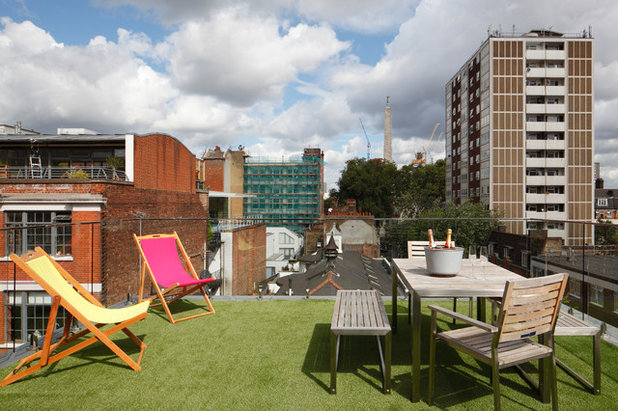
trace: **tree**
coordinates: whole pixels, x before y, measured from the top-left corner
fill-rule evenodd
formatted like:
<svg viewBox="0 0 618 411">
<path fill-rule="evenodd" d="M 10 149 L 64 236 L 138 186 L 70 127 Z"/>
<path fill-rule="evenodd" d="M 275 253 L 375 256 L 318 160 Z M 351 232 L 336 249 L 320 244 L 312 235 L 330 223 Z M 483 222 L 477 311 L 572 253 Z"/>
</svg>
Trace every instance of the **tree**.
<svg viewBox="0 0 618 411">
<path fill-rule="evenodd" d="M 481 203 L 467 202 L 460 205 L 449 203 L 445 209 L 438 207 L 428 209 L 422 212 L 417 219 L 411 219 L 387 226 L 385 244 L 393 250 L 393 256 L 405 256 L 408 240 L 427 240 L 427 230 L 431 228 L 437 241 L 446 239 L 447 228 L 452 228 L 452 239 L 458 247 L 466 249 L 471 245 L 479 246 L 486 243 L 490 231 L 498 227 L 500 215 L 491 210 L 485 210 L 485 206 Z"/>
<path fill-rule="evenodd" d="M 399 174 L 395 164 L 377 159 L 367 160 L 363 158 L 356 158 L 347 161 L 344 169 L 338 182 L 339 189 L 336 196 L 339 200 L 343 201 L 346 199 L 356 199 L 358 208 L 363 211 L 370 212 L 376 217 L 392 217 L 394 210 L 394 202 L 396 197 L 399 193 L 399 188 L 397 184 Z"/>
<path fill-rule="evenodd" d="M 439 160 L 434 164 L 428 164 L 415 167 L 408 165 L 404 166 L 400 171 L 400 180 L 402 183 L 402 193 L 397 200 L 396 205 L 402 217 L 415 217 L 419 215 L 424 211 L 441 206 L 445 201 L 445 181 L 446 169 L 444 160 Z"/>
<path fill-rule="evenodd" d="M 601 246 L 614 245 L 618 245 L 618 227 L 614 226 L 601 225 L 597 225 L 595 228 L 595 244 Z M 598 219 L 597 223 L 604 224 L 612 224 L 612 221 L 606 220 Z"/>
</svg>

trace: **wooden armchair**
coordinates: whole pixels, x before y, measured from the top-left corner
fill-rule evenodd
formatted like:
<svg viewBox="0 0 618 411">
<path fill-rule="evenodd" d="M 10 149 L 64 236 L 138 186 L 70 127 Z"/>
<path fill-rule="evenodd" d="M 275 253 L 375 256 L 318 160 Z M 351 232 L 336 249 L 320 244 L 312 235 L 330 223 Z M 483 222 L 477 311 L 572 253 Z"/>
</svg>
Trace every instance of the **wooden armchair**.
<svg viewBox="0 0 618 411">
<path fill-rule="evenodd" d="M 434 391 L 436 340 L 444 341 L 450 346 L 467 354 L 491 366 L 495 409 L 500 409 L 500 393 L 499 370 L 505 368 L 548 357 L 551 363 L 551 374 L 551 393 L 553 410 L 558 408 L 556 374 L 556 364 L 553 346 L 553 334 L 561 301 L 566 285 L 568 274 L 556 274 L 551 276 L 507 282 L 503 296 L 496 326 L 487 324 L 438 306 L 429 305 L 432 314 L 431 327 L 430 358 L 428 402 L 431 406 Z M 437 313 L 441 313 L 470 325 L 471 326 L 448 331 L 438 332 L 436 324 Z M 544 344 L 531 340 L 535 336 L 548 336 Z"/>
</svg>

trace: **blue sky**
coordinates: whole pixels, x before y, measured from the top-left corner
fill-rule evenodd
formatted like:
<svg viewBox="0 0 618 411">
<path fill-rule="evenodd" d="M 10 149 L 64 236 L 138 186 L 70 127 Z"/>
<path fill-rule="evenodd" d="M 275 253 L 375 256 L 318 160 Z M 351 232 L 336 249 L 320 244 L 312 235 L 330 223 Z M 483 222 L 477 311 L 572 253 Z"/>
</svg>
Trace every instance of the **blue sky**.
<svg viewBox="0 0 618 411">
<path fill-rule="evenodd" d="M 358 119 L 362 118 L 371 142 L 371 157 L 382 156 L 384 107 L 387 95 L 392 97 L 394 161 L 400 166 L 409 163 L 427 144 L 435 123 L 444 123 L 444 84 L 486 38 L 488 25 L 510 29 L 514 24 L 518 32 L 550 27 L 560 32 L 575 33 L 592 26 L 595 43 L 595 161 L 599 161 L 606 186 L 618 187 L 618 125 L 614 119 L 618 108 L 618 59 L 615 24 L 618 19 L 618 5 L 612 0 L 388 0 L 176 0 L 128 0 L 56 1 L 0 0 L 0 58 L 3 62 L 1 79 L 0 124 L 21 121 L 24 127 L 52 133 L 59 127 L 83 127 L 106 133 L 163 131 L 180 139 L 196 154 L 218 145 L 224 148 L 245 145 L 250 155 L 296 155 L 305 147 L 321 147 L 325 153 L 327 186 L 332 189 L 347 159 L 366 156 L 366 141 Z M 431 154 L 434 159 L 445 155 L 442 143 Z"/>
</svg>

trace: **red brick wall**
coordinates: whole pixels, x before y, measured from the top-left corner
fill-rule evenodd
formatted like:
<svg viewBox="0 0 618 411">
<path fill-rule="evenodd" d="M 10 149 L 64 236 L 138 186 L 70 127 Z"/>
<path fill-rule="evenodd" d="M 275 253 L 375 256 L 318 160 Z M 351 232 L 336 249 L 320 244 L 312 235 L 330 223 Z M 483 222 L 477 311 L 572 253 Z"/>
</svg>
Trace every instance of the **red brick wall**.
<svg viewBox="0 0 618 411">
<path fill-rule="evenodd" d="M 259 225 L 240 228 L 234 231 L 233 244 L 233 283 L 232 287 L 234 295 L 252 295 L 255 291 L 255 283 L 264 280 L 266 276 L 266 225 Z"/>
<path fill-rule="evenodd" d="M 204 159 L 204 173 L 205 171 L 204 180 L 205 186 L 209 187 L 210 190 L 217 191 L 224 191 L 224 164 L 225 160 L 222 158 L 207 159 L 209 158 Z"/>
<path fill-rule="evenodd" d="M 72 230 L 72 252 L 74 260 L 70 262 L 61 262 L 62 266 L 81 283 L 102 283 L 103 291 L 102 296 L 95 294 L 106 306 L 122 301 L 128 294 L 137 295 L 139 286 L 139 256 L 131 234 L 140 232 L 139 221 L 121 221 L 121 219 L 136 219 L 134 212 L 145 213 L 145 218 L 198 218 L 203 220 L 166 220 L 150 221 L 146 219 L 142 221 L 142 234 L 177 231 L 187 252 L 192 258 L 192 263 L 199 275 L 203 265 L 202 250 L 207 234 L 206 219 L 208 215 L 207 205 L 202 205 L 198 195 L 187 192 L 146 189 L 135 188 L 131 183 L 91 183 L 87 181 L 78 181 L 65 184 L 4 184 L 0 185 L 3 193 L 85 193 L 100 194 L 107 199 L 103 212 L 77 211 L 72 212 L 72 222 L 79 223 L 104 220 L 104 225 L 73 225 Z M 13 262 L 0 262 L 0 281 L 13 280 Z M 17 280 L 31 281 L 29 277 L 23 273 L 17 273 Z M 0 254 L 4 254 L 4 235 L 0 235 Z M 4 326 L 4 309 L 0 313 L 0 326 Z M 0 213 L 0 227 L 4 227 L 4 213 Z M 0 339 L 5 335 L 0 328 Z"/>
<path fill-rule="evenodd" d="M 134 184 L 136 188 L 154 189 L 195 193 L 195 156 L 179 141 L 171 136 L 159 134 L 153 134 L 144 136 L 135 136 L 134 173 Z"/>
<path fill-rule="evenodd" d="M 139 254 L 132 235 L 140 233 L 140 221 L 118 221 L 125 219 L 137 219 L 135 213 L 145 213 L 141 225 L 141 233 L 145 234 L 177 232 L 188 255 L 192 256 L 192 263 L 198 274 L 203 269 L 203 256 L 198 254 L 202 253 L 207 236 L 207 222 L 208 210 L 204 208 L 197 194 L 123 187 L 110 185 L 104 195 L 108 199 L 104 216 L 106 222 L 103 235 L 104 287 L 105 303 L 108 305 L 116 303 L 126 298 L 128 293 L 136 296 L 139 291 Z M 175 218 L 177 220 L 149 220 L 149 219 Z M 194 220 L 178 220 L 179 218 L 192 219 Z M 151 291 L 148 284 L 146 291 Z"/>
</svg>

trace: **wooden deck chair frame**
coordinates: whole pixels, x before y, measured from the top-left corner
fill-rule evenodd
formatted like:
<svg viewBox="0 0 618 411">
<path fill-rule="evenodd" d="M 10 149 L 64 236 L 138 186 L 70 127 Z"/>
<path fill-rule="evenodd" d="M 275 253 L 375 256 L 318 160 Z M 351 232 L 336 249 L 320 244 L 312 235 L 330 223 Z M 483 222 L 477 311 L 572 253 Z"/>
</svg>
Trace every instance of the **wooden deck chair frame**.
<svg viewBox="0 0 618 411">
<path fill-rule="evenodd" d="M 431 330 L 429 374 L 428 405 L 432 404 L 435 381 L 435 367 L 436 341 L 440 340 L 480 361 L 490 365 L 492 371 L 491 378 L 494 395 L 494 409 L 500 410 L 500 391 L 499 370 L 524 363 L 543 359 L 545 366 L 540 368 L 541 379 L 538 384 L 518 367 L 518 371 L 526 381 L 538 389 L 542 384 L 549 384 L 553 410 L 558 410 L 555 352 L 553 346 L 553 336 L 561 300 L 564 295 L 568 274 L 555 274 L 550 276 L 507 282 L 504 293 L 496 327 L 438 306 L 427 306 L 431 311 Z M 437 331 L 436 316 L 437 312 L 455 318 L 471 326 L 442 332 Z M 539 343 L 532 340 L 533 335 L 539 337 Z M 541 373 L 544 367 L 549 375 Z"/>
<path fill-rule="evenodd" d="M 209 282 L 204 282 L 199 284 L 183 287 L 178 283 L 172 286 L 162 289 L 157 282 L 154 274 L 142 247 L 141 241 L 147 239 L 167 238 L 174 237 L 177 247 L 180 251 L 185 262 L 184 265 L 188 270 L 189 274 L 197 280 L 200 280 L 175 230 L 172 234 L 156 234 L 139 236 L 133 234 L 134 238 L 142 259 L 141 266 L 139 301 L 143 300 L 146 272 L 148 273 L 156 293 L 155 299 L 159 299 L 160 303 L 152 304 L 151 307 L 162 305 L 169 320 L 172 324 L 182 321 L 216 313 L 203 287 Z M 208 311 L 203 313 L 188 316 L 181 318 L 174 318 L 168 305 L 175 301 L 199 290 L 205 301 L 208 307 Z"/>
<path fill-rule="evenodd" d="M 147 316 L 148 302 L 142 303 L 142 307 L 128 307 L 139 313 L 123 321 L 104 323 L 94 323 L 67 300 L 66 290 L 58 290 L 41 276 L 28 263 L 37 258 L 46 258 L 63 278 L 72 286 L 74 291 L 78 293 L 77 299 L 84 298 L 84 304 L 102 308 L 113 318 L 115 312 L 120 312 L 127 309 L 107 309 L 96 299 L 40 247 L 36 247 L 34 252 L 29 252 L 20 257 L 12 253 L 10 257 L 16 265 L 40 285 L 53 299 L 47 325 L 42 349 L 22 359 L 9 375 L 0 382 L 0 386 L 5 386 L 39 370 L 98 341 L 102 342 L 130 367 L 136 371 L 141 370 L 141 362 L 144 351 L 147 346 L 136 336 L 127 327 L 138 321 L 142 320 Z M 136 362 L 112 341 L 108 336 L 121 330 L 141 349 Z M 66 318 L 62 336 L 56 343 L 52 343 L 53 332 L 58 311 L 61 305 L 66 311 Z M 58 352 L 58 349 L 90 333 L 94 336 Z M 86 328 L 75 333 L 71 333 L 71 324 L 74 318 Z M 103 331 L 102 327 L 114 324 Z M 23 366 L 28 366 L 25 370 L 19 371 Z M 125 310 L 123 317 L 128 317 Z M 31 364 L 38 359 L 38 363 Z"/>
</svg>

